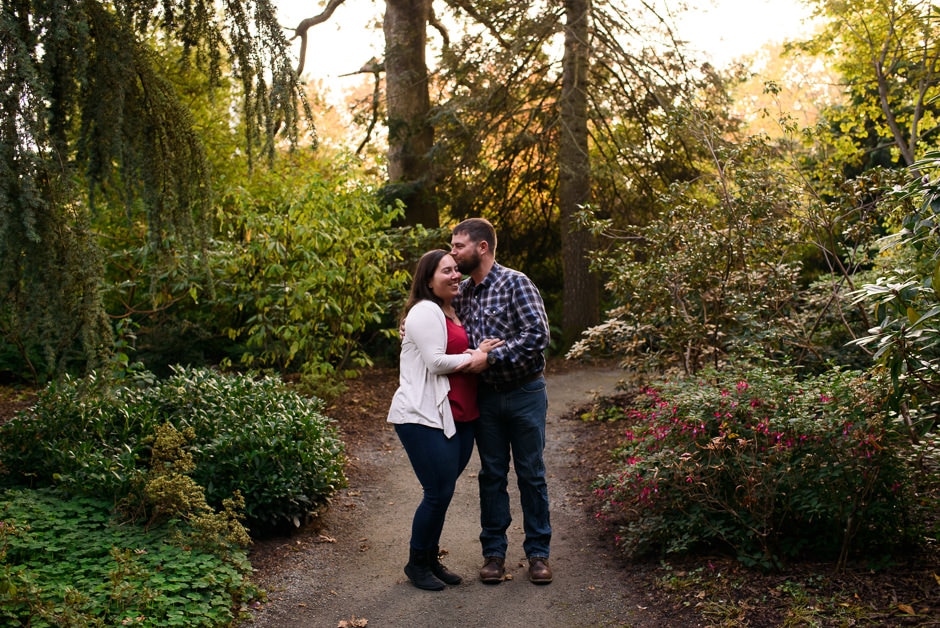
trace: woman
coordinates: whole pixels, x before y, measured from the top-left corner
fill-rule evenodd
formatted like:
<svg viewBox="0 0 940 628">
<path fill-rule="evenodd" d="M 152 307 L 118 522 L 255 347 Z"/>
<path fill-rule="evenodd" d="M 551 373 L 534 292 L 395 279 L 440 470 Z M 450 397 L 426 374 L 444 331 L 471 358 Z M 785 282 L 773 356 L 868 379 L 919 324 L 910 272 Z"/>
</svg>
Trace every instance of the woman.
<svg viewBox="0 0 940 628">
<path fill-rule="evenodd" d="M 433 250 L 422 256 L 416 268 L 409 297 L 403 313 L 402 329 L 406 328 L 400 356 L 400 385 L 393 397 L 388 417 L 404 447 L 423 490 L 423 498 L 413 517 L 409 561 L 403 570 L 417 588 L 441 591 L 446 584 L 457 585 L 462 579 L 445 568 L 439 561 L 439 542 L 447 510 L 455 490 L 457 479 L 467 465 L 473 449 L 473 421 L 479 417 L 475 374 L 463 371 L 477 352 L 487 353 L 504 342 L 500 340 L 484 340 L 478 349 L 469 349 L 467 335 L 455 313 L 451 302 L 458 292 L 461 275 L 452 256 L 446 250 Z"/>
</svg>

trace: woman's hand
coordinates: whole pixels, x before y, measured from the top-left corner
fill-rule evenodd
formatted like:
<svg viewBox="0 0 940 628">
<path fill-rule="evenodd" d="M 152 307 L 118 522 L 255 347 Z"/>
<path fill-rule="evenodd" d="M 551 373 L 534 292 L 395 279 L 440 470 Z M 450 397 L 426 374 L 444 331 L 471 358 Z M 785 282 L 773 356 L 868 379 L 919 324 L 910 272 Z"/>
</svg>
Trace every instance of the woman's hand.
<svg viewBox="0 0 940 628">
<path fill-rule="evenodd" d="M 488 353 L 493 349 L 497 348 L 504 345 L 505 341 L 501 339 L 483 339 L 478 348 L 481 352 Z"/>
</svg>

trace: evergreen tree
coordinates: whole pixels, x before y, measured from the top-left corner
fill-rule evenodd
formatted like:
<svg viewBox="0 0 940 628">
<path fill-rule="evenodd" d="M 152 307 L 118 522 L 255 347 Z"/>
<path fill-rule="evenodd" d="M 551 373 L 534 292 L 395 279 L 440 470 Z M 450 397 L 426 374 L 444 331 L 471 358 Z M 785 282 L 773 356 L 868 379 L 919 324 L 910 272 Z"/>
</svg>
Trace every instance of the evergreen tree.
<svg viewBox="0 0 940 628">
<path fill-rule="evenodd" d="M 194 245 L 200 241 L 211 201 L 208 162 L 186 106 L 165 76 L 163 64 L 147 42 L 154 40 L 180 44 L 179 64 L 200 64 L 217 80 L 226 66 L 239 81 L 243 104 L 237 121 L 246 129 L 245 148 L 249 161 L 274 154 L 278 134 L 298 140 L 302 95 L 270 0 L 230 0 L 220 15 L 211 1 L 0 0 L 0 294 L 0 328 L 6 348 L 14 347 L 35 380 L 41 380 L 72 365 L 98 366 L 111 348 L 111 329 L 99 297 L 102 264 L 92 223 L 93 214 L 119 205 L 127 214 L 145 214 L 155 251 Z"/>
</svg>

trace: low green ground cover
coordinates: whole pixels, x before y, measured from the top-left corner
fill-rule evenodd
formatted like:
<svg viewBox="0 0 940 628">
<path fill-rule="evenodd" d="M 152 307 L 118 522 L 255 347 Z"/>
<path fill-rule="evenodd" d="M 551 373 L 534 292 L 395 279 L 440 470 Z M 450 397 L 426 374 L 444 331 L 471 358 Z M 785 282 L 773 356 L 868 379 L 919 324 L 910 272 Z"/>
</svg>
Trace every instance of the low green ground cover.
<svg viewBox="0 0 940 628">
<path fill-rule="evenodd" d="M 259 594 L 247 580 L 251 570 L 244 548 L 229 548 L 224 551 L 189 543 L 177 525 L 167 523 L 149 528 L 120 522 L 115 516 L 112 502 L 93 498 L 63 494 L 53 489 L 9 490 L 0 495 L 0 624 L 7 626 L 53 627 L 72 626 L 221 626 L 233 623 L 242 607 Z"/>
<path fill-rule="evenodd" d="M 163 380 L 141 371 L 117 383 L 92 377 L 51 386 L 40 393 L 36 404 L 0 427 L 0 624 L 16 626 L 83 626 L 150 625 L 221 626 L 233 623 L 242 607 L 261 594 L 249 584 L 248 529 L 256 535 L 297 525 L 344 484 L 345 451 L 332 420 L 321 414 L 322 401 L 299 396 L 271 377 L 227 376 L 209 369 L 179 369 Z"/>
</svg>

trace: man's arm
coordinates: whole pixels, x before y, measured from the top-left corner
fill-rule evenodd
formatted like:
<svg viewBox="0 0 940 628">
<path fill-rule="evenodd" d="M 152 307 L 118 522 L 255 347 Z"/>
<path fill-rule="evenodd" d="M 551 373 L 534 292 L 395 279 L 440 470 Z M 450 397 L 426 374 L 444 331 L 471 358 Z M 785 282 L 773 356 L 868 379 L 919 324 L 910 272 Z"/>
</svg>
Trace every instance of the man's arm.
<svg viewBox="0 0 940 628">
<path fill-rule="evenodd" d="M 506 315 L 508 319 L 504 324 L 513 331 L 506 340 L 505 346 L 492 352 L 494 359 L 508 367 L 532 362 L 548 347 L 550 336 L 548 320 L 543 301 L 537 288 L 529 278 L 520 273 L 513 282 Z"/>
</svg>

